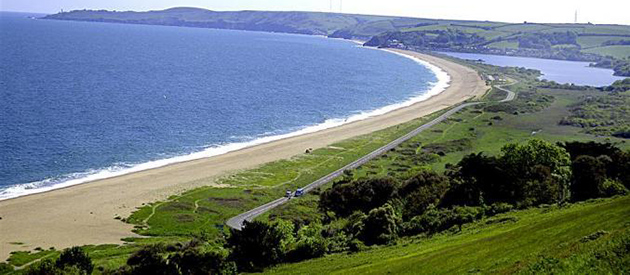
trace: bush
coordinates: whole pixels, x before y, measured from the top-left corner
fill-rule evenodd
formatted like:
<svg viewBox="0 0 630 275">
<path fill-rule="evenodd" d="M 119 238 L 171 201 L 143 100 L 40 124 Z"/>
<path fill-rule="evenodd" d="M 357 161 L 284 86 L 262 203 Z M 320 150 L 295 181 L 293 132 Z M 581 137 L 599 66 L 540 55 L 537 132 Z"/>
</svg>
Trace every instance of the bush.
<svg viewBox="0 0 630 275">
<path fill-rule="evenodd" d="M 323 228 L 321 224 L 313 224 L 300 228 L 297 234 L 297 241 L 294 249 L 289 252 L 287 256 L 288 261 L 296 262 L 308 259 L 322 257 L 326 253 L 328 245 L 327 239 L 323 238 L 322 232 Z"/>
<path fill-rule="evenodd" d="M 53 262 L 52 260 L 48 259 L 43 260 L 38 263 L 31 266 L 27 269 L 25 273 L 34 275 L 45 274 L 47 275 L 52 274 L 91 274 L 94 267 L 91 258 L 79 247 L 72 247 L 63 251 L 57 260 Z"/>
<path fill-rule="evenodd" d="M 363 251 L 367 249 L 366 245 L 361 241 L 357 239 L 355 239 L 350 242 L 349 247 L 350 252 L 356 253 L 357 252 Z"/>
<path fill-rule="evenodd" d="M 125 274 L 151 274 L 164 275 L 179 274 L 177 266 L 169 261 L 163 254 L 167 252 L 165 245 L 150 245 L 152 246 L 147 246 L 131 255 L 127 261 L 128 269 L 120 273 Z"/>
<path fill-rule="evenodd" d="M 347 218 L 348 221 L 345 227 L 344 226 L 344 231 L 348 233 L 352 239 L 358 236 L 363 230 L 365 226 L 364 222 L 367 217 L 368 216 L 364 213 L 359 211 L 357 211 Z"/>
<path fill-rule="evenodd" d="M 622 184 L 617 181 L 609 179 L 606 179 L 602 184 L 600 188 L 600 191 L 604 197 L 611 197 L 617 195 L 624 195 L 628 193 L 628 190 Z"/>
<path fill-rule="evenodd" d="M 600 188 L 606 180 L 606 171 L 605 164 L 603 163 L 597 158 L 590 156 L 580 156 L 574 160 L 572 165 L 573 175 L 573 181 L 571 187 L 571 193 L 573 201 L 580 201 L 599 197 L 601 194 Z"/>
<path fill-rule="evenodd" d="M 25 274 L 30 275 L 81 275 L 86 274 L 85 271 L 81 270 L 76 266 L 67 266 L 63 268 L 57 267 L 56 263 L 50 259 L 44 259 L 38 263 L 31 265 L 25 272 Z"/>
<path fill-rule="evenodd" d="M 293 228 L 291 223 L 282 223 L 270 224 L 258 221 L 246 222 L 243 230 L 231 230 L 231 234 L 227 241 L 227 246 L 233 250 L 229 259 L 235 261 L 240 271 L 258 271 L 281 262 L 284 258 L 288 247 L 293 240 Z"/>
<path fill-rule="evenodd" d="M 336 253 L 343 252 L 349 250 L 349 245 L 351 241 L 351 238 L 343 231 L 340 230 L 335 232 L 335 234 L 329 237 L 328 236 L 327 248 L 327 252 L 330 253 Z"/>
<path fill-rule="evenodd" d="M 422 233 L 433 234 L 449 229 L 457 225 L 461 231 L 462 225 L 475 221 L 482 218 L 484 214 L 482 207 L 455 207 L 451 209 L 439 209 L 432 206 L 431 205 L 423 215 L 414 217 L 408 222 L 404 224 L 404 234 L 408 236 L 417 235 Z"/>
<path fill-rule="evenodd" d="M 344 217 L 349 215 L 356 211 L 361 211 L 366 212 L 377 207 L 384 205 L 388 200 L 394 196 L 397 186 L 397 182 L 391 178 L 378 178 L 376 179 L 362 179 L 355 181 L 349 181 L 345 180 L 334 184 L 333 187 L 323 192 L 320 196 L 319 208 L 324 212 L 331 211 L 340 216 Z"/>
<path fill-rule="evenodd" d="M 91 274 L 94 268 L 91 258 L 79 247 L 73 247 L 63 251 L 60 255 L 55 264 L 59 269 L 63 269 L 67 267 L 75 266 L 86 274 Z"/>
<path fill-rule="evenodd" d="M 233 262 L 227 261 L 227 254 L 219 251 L 206 251 L 202 248 L 193 246 L 190 246 L 182 251 L 168 257 L 169 261 L 177 266 L 181 274 L 236 274 L 236 264 Z"/>
<path fill-rule="evenodd" d="M 0 263 L 0 274 L 6 274 L 11 272 L 15 269 L 12 266 L 6 263 Z"/>
<path fill-rule="evenodd" d="M 405 202 L 404 204 L 403 217 L 411 217 L 422 214 L 429 205 L 437 205 L 449 188 L 449 179 L 446 177 L 431 171 L 423 171 L 406 181 L 400 189 L 399 193 Z"/>
<path fill-rule="evenodd" d="M 513 210 L 514 206 L 510 204 L 506 203 L 494 203 L 496 204 L 492 204 L 486 211 L 487 215 L 492 216 L 500 214 L 509 212 Z"/>
<path fill-rule="evenodd" d="M 401 223 L 401 219 L 395 212 L 393 207 L 389 204 L 385 204 L 384 206 L 371 210 L 364 222 L 365 227 L 359 236 L 362 241 L 367 245 L 380 244 L 386 244 L 391 242 L 398 237 L 398 228 Z"/>
</svg>

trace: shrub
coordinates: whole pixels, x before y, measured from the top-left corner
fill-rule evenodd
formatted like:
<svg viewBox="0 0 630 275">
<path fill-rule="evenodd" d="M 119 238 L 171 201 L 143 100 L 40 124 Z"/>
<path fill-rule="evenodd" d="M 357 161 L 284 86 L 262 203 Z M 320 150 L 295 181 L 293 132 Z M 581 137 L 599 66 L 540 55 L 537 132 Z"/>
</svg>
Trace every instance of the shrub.
<svg viewBox="0 0 630 275">
<path fill-rule="evenodd" d="M 183 250 L 168 257 L 169 261 L 177 266 L 181 274 L 236 274 L 236 266 L 234 262 L 227 261 L 227 254 L 219 251 L 206 251 L 202 248 L 198 247 L 190 246 Z"/>
<path fill-rule="evenodd" d="M 288 261 L 296 262 L 308 259 L 322 257 L 326 253 L 328 245 L 327 239 L 323 238 L 322 232 L 323 228 L 321 224 L 313 224 L 300 228 L 297 234 L 298 235 L 296 244 L 294 249 L 289 252 L 287 256 Z"/>
<path fill-rule="evenodd" d="M 78 275 L 87 274 L 82 270 L 75 266 L 67 266 L 63 268 L 58 268 L 55 262 L 50 259 L 44 259 L 38 263 L 31 265 L 25 272 L 25 274 L 30 275 Z"/>
<path fill-rule="evenodd" d="M 26 274 L 36 275 L 43 274 L 49 275 L 64 274 L 91 274 L 94 267 L 90 257 L 79 247 L 72 247 L 64 250 L 56 261 L 53 261 L 49 259 L 45 259 L 31 266 L 26 270 Z"/>
<path fill-rule="evenodd" d="M 349 244 L 349 250 L 354 253 L 366 250 L 367 247 L 366 246 L 363 242 L 357 239 L 353 239 Z"/>
<path fill-rule="evenodd" d="M 401 223 L 401 219 L 395 212 L 393 207 L 389 204 L 385 204 L 384 206 L 371 210 L 364 222 L 365 226 L 359 236 L 361 240 L 368 245 L 377 244 L 386 244 L 391 242 L 398 237 L 398 228 Z"/>
<path fill-rule="evenodd" d="M 513 205 L 506 203 L 496 203 L 494 204 L 493 204 L 488 208 L 486 213 L 490 216 L 492 216 L 500 214 L 509 212 L 513 210 Z"/>
<path fill-rule="evenodd" d="M 345 232 L 340 230 L 341 231 L 336 231 L 334 235 L 328 237 L 327 248 L 327 252 L 330 253 L 337 253 L 349 250 L 349 245 L 351 241 L 351 239 Z"/>
<path fill-rule="evenodd" d="M 628 190 L 622 184 L 617 181 L 609 179 L 606 179 L 602 184 L 600 188 L 600 191 L 604 197 L 611 197 L 617 195 L 624 195 L 628 193 Z"/>
<path fill-rule="evenodd" d="M 0 263 L 0 274 L 7 274 L 13 271 L 15 269 L 12 266 L 6 263 Z"/>
<path fill-rule="evenodd" d="M 368 216 L 364 213 L 359 211 L 357 211 L 347 218 L 348 221 L 344 229 L 350 236 L 352 238 L 357 237 L 363 230 L 365 226 L 364 222 L 367 217 Z"/>
<path fill-rule="evenodd" d="M 411 217 L 422 214 L 429 205 L 437 205 L 440 200 L 448 190 L 449 186 L 449 182 L 448 178 L 431 171 L 423 171 L 406 181 L 398 192 L 405 202 L 404 204 L 403 217 Z"/>
<path fill-rule="evenodd" d="M 597 158 L 590 156 L 580 156 L 574 160 L 572 165 L 573 175 L 573 181 L 571 187 L 571 193 L 573 201 L 587 200 L 585 199 L 596 198 L 601 195 L 600 188 L 606 179 L 606 169 L 604 164 Z"/>
<path fill-rule="evenodd" d="M 167 258 L 162 254 L 166 252 L 166 247 L 162 245 L 150 245 L 152 246 L 147 246 L 131 255 L 127 262 L 128 270 L 122 274 L 153 274 L 162 275 L 179 274 L 177 266 L 169 262 Z"/>
<path fill-rule="evenodd" d="M 227 246 L 233 250 L 230 256 L 231 260 L 235 261 L 240 271 L 259 271 L 266 267 L 280 263 L 285 256 L 289 244 L 292 240 L 293 229 L 292 224 L 286 223 L 277 223 L 274 225 L 258 221 L 246 222 L 243 230 L 231 230 L 231 234 L 227 241 Z"/>
<path fill-rule="evenodd" d="M 484 213 L 483 208 L 479 207 L 456 207 L 449 209 L 444 208 L 439 209 L 431 205 L 423 215 L 414 217 L 408 222 L 404 224 L 404 234 L 408 236 L 416 235 L 421 233 L 432 234 L 447 230 L 457 225 L 461 231 L 462 225 L 475 221 L 483 217 Z"/>
<path fill-rule="evenodd" d="M 55 264 L 59 269 L 63 269 L 67 267 L 75 266 L 86 274 L 91 274 L 94 268 L 91 258 L 79 247 L 73 247 L 63 251 L 60 255 Z"/>
<path fill-rule="evenodd" d="M 397 186 L 397 182 L 391 178 L 377 178 L 375 179 L 362 179 L 355 181 L 349 181 L 345 180 L 334 184 L 333 187 L 323 192 L 320 196 L 319 208 L 325 212 L 331 211 L 340 216 L 344 217 L 349 215 L 356 211 L 361 211 L 366 212 L 377 207 L 384 205 L 388 200 L 394 196 Z"/>
</svg>

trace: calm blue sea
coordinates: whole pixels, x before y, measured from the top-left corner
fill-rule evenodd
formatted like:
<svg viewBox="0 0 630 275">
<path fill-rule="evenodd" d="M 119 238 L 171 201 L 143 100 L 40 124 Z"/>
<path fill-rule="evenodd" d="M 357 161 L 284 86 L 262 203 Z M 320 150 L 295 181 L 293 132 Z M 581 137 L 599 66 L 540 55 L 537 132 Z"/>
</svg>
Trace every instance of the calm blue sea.
<svg viewBox="0 0 630 275">
<path fill-rule="evenodd" d="M 590 62 L 582 62 L 555 60 L 534 58 L 507 56 L 491 55 L 466 53 L 444 52 L 441 53 L 463 59 L 482 60 L 489 64 L 499 66 L 526 67 L 525 68 L 540 70 L 543 74 L 541 78 L 555 81 L 559 83 L 573 83 L 578 85 L 601 86 L 606 86 L 611 84 L 615 81 L 624 79 L 624 77 L 613 76 L 614 71 L 610 69 L 597 68 L 593 67 L 589 67 Z"/>
<path fill-rule="evenodd" d="M 351 42 L 308 36 L 190 28 L 42 20 L 28 19 L 26 14 L 0 13 L 0 199 L 68 185 L 188 159 L 219 154 L 301 131 L 306 132 L 337 125 L 350 118 L 359 119 L 382 107 L 408 101 L 429 91 L 439 79 L 434 72 L 410 59 L 383 51 L 359 47 Z"/>
</svg>

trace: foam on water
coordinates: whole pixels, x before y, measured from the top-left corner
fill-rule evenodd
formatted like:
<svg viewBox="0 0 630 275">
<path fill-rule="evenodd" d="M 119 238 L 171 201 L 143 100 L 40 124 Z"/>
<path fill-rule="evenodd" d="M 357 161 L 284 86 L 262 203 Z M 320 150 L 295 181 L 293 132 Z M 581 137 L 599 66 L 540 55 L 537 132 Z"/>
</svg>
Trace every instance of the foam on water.
<svg viewBox="0 0 630 275">
<path fill-rule="evenodd" d="M 420 65 L 429 68 L 439 80 L 431 84 L 431 88 L 426 91 L 419 91 L 406 101 L 382 107 L 371 111 L 361 112 L 346 118 L 340 118 L 328 119 L 322 123 L 305 127 L 288 133 L 278 134 L 269 133 L 260 137 L 254 138 L 250 141 L 230 143 L 211 146 L 201 151 L 189 154 L 136 164 L 119 164 L 99 170 L 92 170 L 68 175 L 56 178 L 51 178 L 40 181 L 15 185 L 0 191 L 0 200 L 4 200 L 53 190 L 94 181 L 115 177 L 183 162 L 216 156 L 254 146 L 288 138 L 312 133 L 381 115 L 426 100 L 444 91 L 450 83 L 450 76 L 444 71 L 432 64 L 414 57 L 389 50 L 384 51 L 412 59 Z M 239 139 L 244 137 L 234 137 Z"/>
</svg>

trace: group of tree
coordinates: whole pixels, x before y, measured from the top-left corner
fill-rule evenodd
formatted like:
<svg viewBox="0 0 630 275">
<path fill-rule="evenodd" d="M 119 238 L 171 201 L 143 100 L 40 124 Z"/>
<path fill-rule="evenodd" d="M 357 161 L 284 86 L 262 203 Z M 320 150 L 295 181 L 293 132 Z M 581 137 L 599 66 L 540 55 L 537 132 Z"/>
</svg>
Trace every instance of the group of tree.
<svg viewBox="0 0 630 275">
<path fill-rule="evenodd" d="M 594 198 L 608 197 L 627 193 L 630 186 L 630 152 L 625 152 L 610 144 L 571 142 L 555 144 L 535 139 L 523 144 L 507 144 L 499 156 L 490 156 L 480 153 L 468 155 L 455 165 L 450 165 L 444 174 L 423 170 L 406 178 L 365 178 L 355 179 L 351 174 L 347 174 L 330 188 L 320 193 L 319 208 L 323 215 L 322 219 L 306 224 L 295 224 L 280 220 L 273 223 L 256 222 L 248 223 L 242 231 L 233 231 L 226 245 L 232 251 L 231 260 L 235 261 L 240 271 L 259 271 L 266 267 L 285 262 L 293 262 L 322 256 L 328 253 L 360 251 L 367 246 L 389 244 L 401 237 L 421 234 L 430 235 L 447 230 L 461 230 L 463 225 L 487 217 L 517 209 L 549 204 L 562 204 Z"/>
<path fill-rule="evenodd" d="M 111 270 L 100 268 L 98 273 L 103 274 L 128 275 L 139 275 L 149 274 L 162 275 L 225 274 L 237 274 L 236 264 L 228 259 L 228 253 L 224 250 L 217 250 L 215 246 L 210 246 L 196 239 L 187 243 L 171 245 L 161 244 L 150 245 L 142 248 L 131 255 L 124 266 Z M 89 255 L 81 247 L 74 247 L 63 251 L 57 260 L 46 259 L 27 268 L 25 274 L 32 275 L 91 274 L 94 270 L 94 265 Z"/>
<path fill-rule="evenodd" d="M 357 252 L 369 246 L 391 244 L 401 237 L 423 234 L 429 236 L 447 230 L 458 232 L 467 223 L 509 211 L 546 204 L 562 204 L 595 198 L 626 194 L 630 185 L 630 152 L 625 152 L 611 144 L 572 142 L 554 144 L 536 139 L 523 144 L 509 144 L 503 147 L 501 154 L 492 157 L 481 153 L 467 155 L 455 165 L 449 165 L 445 173 L 423 170 L 405 177 L 367 178 L 356 179 L 350 172 L 330 188 L 320 193 L 319 208 L 323 218 L 300 223 L 281 220 L 266 222 L 258 221 L 246 222 L 242 230 L 231 230 L 230 234 L 219 246 L 197 241 L 174 245 L 150 245 L 134 253 L 120 269 L 101 272 L 112 274 L 232 274 L 240 272 L 258 272 L 276 264 L 300 261 L 340 252 Z M 63 252 L 56 262 L 45 260 L 28 270 L 27 274 L 89 274 L 93 268 L 91 261 L 78 247 Z"/>
<path fill-rule="evenodd" d="M 611 56 L 607 56 L 602 58 L 597 62 L 592 65 L 596 67 L 608 68 L 613 69 L 614 75 L 619 76 L 625 76 L 630 77 L 630 59 L 626 58 L 627 59 L 621 59 L 615 58 Z"/>
<path fill-rule="evenodd" d="M 624 78 L 626 79 L 616 81 L 612 84 L 608 86 L 602 88 L 603 91 L 621 93 L 628 91 L 630 91 L 630 78 Z"/>
<path fill-rule="evenodd" d="M 380 47 L 395 47 L 401 44 L 407 46 L 411 46 L 416 48 L 431 49 L 450 49 L 468 47 L 478 45 L 486 41 L 486 39 L 474 33 L 469 33 L 458 30 L 450 29 L 446 30 L 431 30 L 423 31 L 401 32 L 399 31 L 386 33 L 372 37 L 365 45 L 367 46 Z"/>
<path fill-rule="evenodd" d="M 54 261 L 50 259 L 46 259 L 42 260 L 38 263 L 32 265 L 32 267 L 28 268 L 25 273 L 29 275 L 51 275 L 74 274 L 78 275 L 83 274 L 91 274 L 94 269 L 94 266 L 90 257 L 79 247 L 73 247 L 63 251 L 58 258 Z"/>
</svg>

